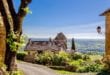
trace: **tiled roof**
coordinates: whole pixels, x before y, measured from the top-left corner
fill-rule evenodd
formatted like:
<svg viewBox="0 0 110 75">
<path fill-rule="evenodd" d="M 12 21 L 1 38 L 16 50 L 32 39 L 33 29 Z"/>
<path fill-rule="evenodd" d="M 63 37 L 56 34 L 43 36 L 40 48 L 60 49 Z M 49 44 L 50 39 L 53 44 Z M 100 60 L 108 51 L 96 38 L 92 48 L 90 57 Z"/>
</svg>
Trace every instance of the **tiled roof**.
<svg viewBox="0 0 110 75">
<path fill-rule="evenodd" d="M 49 42 L 45 41 L 32 41 L 32 43 L 27 44 L 27 47 L 26 45 L 25 50 L 43 50 L 41 51 L 46 50 L 60 50 L 60 46 L 56 45 L 54 42 L 54 45 L 52 41 L 52 43 L 48 41 Z"/>
<path fill-rule="evenodd" d="M 101 14 L 100 15 L 100 16 L 104 16 L 105 14 L 110 13 L 110 8 L 108 9 Z"/>
<path fill-rule="evenodd" d="M 66 40 L 66 39 L 65 35 L 62 33 L 58 33 L 60 34 L 57 34 L 56 38 L 52 40 L 44 41 L 38 41 L 34 40 L 34 41 L 30 39 L 29 40 L 29 41 L 25 48 L 26 51 L 31 50 L 35 50 L 36 51 L 41 50 L 39 51 L 43 50 L 41 51 L 46 50 L 56 50 L 54 51 L 59 50 L 61 50 L 63 47 L 64 51 L 67 46 L 65 44 L 68 42 L 64 40 Z"/>
</svg>

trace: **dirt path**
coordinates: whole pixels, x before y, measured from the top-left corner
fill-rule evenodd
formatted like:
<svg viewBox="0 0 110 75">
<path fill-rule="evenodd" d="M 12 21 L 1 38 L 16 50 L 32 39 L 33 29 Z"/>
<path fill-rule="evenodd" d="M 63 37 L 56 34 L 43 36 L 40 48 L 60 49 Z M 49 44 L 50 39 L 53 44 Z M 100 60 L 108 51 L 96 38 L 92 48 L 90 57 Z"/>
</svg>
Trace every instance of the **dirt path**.
<svg viewBox="0 0 110 75">
<path fill-rule="evenodd" d="M 35 64 L 28 63 L 24 62 L 20 62 L 19 64 L 18 62 L 18 67 L 22 70 L 24 71 L 25 75 L 56 75 L 55 72 L 47 67 Z"/>
</svg>

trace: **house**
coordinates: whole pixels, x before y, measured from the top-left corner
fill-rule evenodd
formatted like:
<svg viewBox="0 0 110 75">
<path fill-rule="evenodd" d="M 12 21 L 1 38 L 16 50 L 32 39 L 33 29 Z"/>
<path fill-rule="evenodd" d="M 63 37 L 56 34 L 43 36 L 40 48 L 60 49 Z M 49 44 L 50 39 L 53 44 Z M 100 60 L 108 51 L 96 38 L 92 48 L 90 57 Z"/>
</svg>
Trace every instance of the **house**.
<svg viewBox="0 0 110 75">
<path fill-rule="evenodd" d="M 67 39 L 65 35 L 61 32 L 62 33 L 58 33 L 56 37 L 53 39 L 51 39 L 51 38 L 46 41 L 42 40 L 41 41 L 37 40 L 34 40 L 34 41 L 31 39 L 30 38 L 25 48 L 23 49 L 28 52 L 28 58 L 33 59 L 31 58 L 35 58 L 33 56 L 38 53 L 41 53 L 45 51 L 49 51 L 47 50 L 54 52 L 60 52 L 58 51 L 62 50 L 66 51 L 67 49 Z"/>
</svg>

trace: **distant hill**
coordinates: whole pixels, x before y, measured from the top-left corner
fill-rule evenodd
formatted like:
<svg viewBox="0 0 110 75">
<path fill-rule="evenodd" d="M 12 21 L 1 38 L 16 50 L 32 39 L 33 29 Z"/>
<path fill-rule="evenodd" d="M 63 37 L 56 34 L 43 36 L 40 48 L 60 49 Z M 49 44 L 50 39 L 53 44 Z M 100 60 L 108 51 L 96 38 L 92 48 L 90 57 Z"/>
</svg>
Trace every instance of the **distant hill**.
<svg viewBox="0 0 110 75">
<path fill-rule="evenodd" d="M 77 51 L 85 53 L 88 52 L 100 52 L 104 53 L 105 47 L 105 40 L 103 39 L 75 39 L 75 43 Z M 70 44 L 71 40 L 68 40 L 68 44 Z M 71 47 L 71 45 L 68 46 Z"/>
</svg>

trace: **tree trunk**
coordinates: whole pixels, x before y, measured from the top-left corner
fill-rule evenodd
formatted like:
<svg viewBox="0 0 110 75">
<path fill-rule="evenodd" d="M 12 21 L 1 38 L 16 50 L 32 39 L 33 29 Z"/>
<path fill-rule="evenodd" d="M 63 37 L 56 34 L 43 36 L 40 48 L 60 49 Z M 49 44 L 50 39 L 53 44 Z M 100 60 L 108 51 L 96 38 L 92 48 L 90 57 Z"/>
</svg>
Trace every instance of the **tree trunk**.
<svg viewBox="0 0 110 75">
<path fill-rule="evenodd" d="M 11 0 L 0 0 L 0 12 L 2 17 L 3 15 L 3 19 L 2 21 L 4 24 L 4 28 L 7 29 L 3 31 L 7 33 L 5 35 L 7 36 L 4 36 L 5 38 L 3 39 L 7 39 L 9 38 L 8 35 L 11 33 L 9 32 L 14 32 L 14 34 L 15 34 L 17 38 L 12 40 L 14 40 L 14 42 L 18 42 L 18 43 L 20 42 L 20 38 L 22 33 L 22 24 L 23 20 L 27 13 L 25 10 L 22 10 L 26 8 L 31 1 L 32 0 L 21 0 L 21 3 L 19 8 L 18 13 L 16 13 L 14 8 L 13 1 Z M 3 48 L 5 52 L 5 50 L 6 50 L 5 55 L 5 60 L 4 62 L 7 66 L 7 70 L 10 71 L 17 70 L 16 57 L 16 51 L 11 50 L 10 44 L 5 40 L 5 45 L 3 42 L 3 44 L 1 43 L 0 47 L 3 45 L 5 47 L 6 45 L 6 48 L 7 49 Z M 3 38 L 1 39 L 0 37 L 0 43 L 2 40 Z M 15 48 L 18 49 L 18 47 Z M 1 33 L 1 29 L 0 31 Z"/>
</svg>

